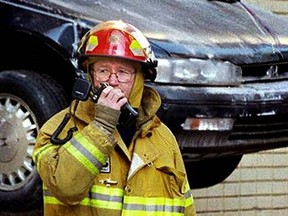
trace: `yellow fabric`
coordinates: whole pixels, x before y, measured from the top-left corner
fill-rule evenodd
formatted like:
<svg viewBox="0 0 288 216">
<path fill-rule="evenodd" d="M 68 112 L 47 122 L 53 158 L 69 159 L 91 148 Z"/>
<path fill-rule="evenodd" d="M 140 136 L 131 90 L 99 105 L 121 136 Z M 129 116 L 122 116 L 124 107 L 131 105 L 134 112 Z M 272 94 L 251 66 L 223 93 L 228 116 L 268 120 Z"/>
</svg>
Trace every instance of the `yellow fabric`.
<svg viewBox="0 0 288 216">
<path fill-rule="evenodd" d="M 144 85 L 144 78 L 140 64 L 136 64 L 138 65 L 135 65 L 136 69 L 136 75 L 135 73 L 134 83 L 128 100 L 130 104 L 133 108 L 138 108 L 140 107 L 143 93 Z"/>
<path fill-rule="evenodd" d="M 76 124 L 78 131 L 73 134 L 73 138 L 68 142 L 62 145 L 51 145 L 50 141 L 51 135 L 58 126 L 69 109 L 64 110 L 54 116 L 42 127 L 38 136 L 33 155 L 38 170 L 44 185 L 44 216 L 51 216 L 124 216 L 146 215 L 153 216 L 163 215 L 178 216 L 192 216 L 196 215 L 193 199 L 191 195 L 183 161 L 176 139 L 170 131 L 155 115 L 160 105 L 160 96 L 152 89 L 145 86 L 137 123 L 137 132 L 128 150 L 117 130 L 111 136 L 96 126 L 93 121 L 95 114 L 94 104 L 92 101 L 80 102 L 75 115 L 68 123 L 60 137 L 65 137 L 67 130 Z M 93 166 L 97 167 L 97 161 L 102 161 L 107 160 L 109 170 L 97 172 L 91 170 Z M 70 145 L 78 148 L 74 151 L 68 150 Z M 89 154 L 89 151 L 95 151 L 95 154 Z M 89 160 L 89 166 L 84 162 Z"/>
</svg>

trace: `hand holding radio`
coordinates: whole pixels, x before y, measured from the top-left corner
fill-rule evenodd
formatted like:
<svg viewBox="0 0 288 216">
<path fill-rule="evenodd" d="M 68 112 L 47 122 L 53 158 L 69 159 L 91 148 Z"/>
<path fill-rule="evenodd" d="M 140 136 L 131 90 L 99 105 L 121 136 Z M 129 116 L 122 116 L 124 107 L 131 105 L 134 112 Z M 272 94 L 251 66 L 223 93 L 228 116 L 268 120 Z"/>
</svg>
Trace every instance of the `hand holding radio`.
<svg viewBox="0 0 288 216">
<path fill-rule="evenodd" d="M 124 94 L 120 89 L 114 88 L 105 83 L 101 83 L 101 87 L 99 88 L 103 88 L 104 85 L 105 87 L 102 91 L 99 96 L 98 99 L 97 103 L 104 106 L 107 106 L 114 109 L 119 110 L 120 110 L 123 105 L 128 102 L 128 101 Z"/>
<path fill-rule="evenodd" d="M 92 99 L 96 102 L 100 104 L 108 106 L 115 109 L 121 109 L 121 113 L 118 124 L 125 127 L 129 127 L 135 121 L 138 116 L 138 112 L 134 109 L 132 108 L 124 94 L 120 89 L 116 89 L 112 87 L 107 83 L 101 83 L 100 87 L 97 87 L 92 90 Z"/>
<path fill-rule="evenodd" d="M 72 95 L 74 99 L 83 100 L 83 101 L 87 100 L 89 96 L 92 98 L 95 103 L 98 103 L 98 100 L 100 99 L 99 103 L 102 103 L 103 105 L 107 105 L 111 107 L 110 105 L 113 104 L 112 108 L 121 109 L 121 113 L 118 124 L 125 127 L 129 127 L 135 121 L 138 116 L 138 112 L 134 109 L 131 106 L 127 101 L 127 99 L 124 95 L 120 89 L 115 89 L 112 87 L 107 83 L 103 83 L 98 87 L 92 87 L 91 83 L 89 81 L 82 79 L 77 79 L 73 88 Z M 104 90 L 108 87 L 110 87 L 106 90 Z M 109 101 L 108 99 L 110 99 L 110 103 Z"/>
</svg>

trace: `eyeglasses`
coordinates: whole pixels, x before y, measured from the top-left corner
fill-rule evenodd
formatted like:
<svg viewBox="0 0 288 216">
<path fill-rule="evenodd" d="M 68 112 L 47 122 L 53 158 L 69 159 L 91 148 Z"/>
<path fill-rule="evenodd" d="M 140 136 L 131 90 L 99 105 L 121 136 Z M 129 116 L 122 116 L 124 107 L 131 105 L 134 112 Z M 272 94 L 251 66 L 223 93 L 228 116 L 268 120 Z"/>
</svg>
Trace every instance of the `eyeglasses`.
<svg viewBox="0 0 288 216">
<path fill-rule="evenodd" d="M 112 74 L 114 74 L 119 82 L 122 83 L 126 83 L 130 82 L 132 78 L 135 73 L 135 71 L 129 71 L 125 69 L 119 69 L 118 71 L 114 72 L 106 68 L 100 68 L 98 69 L 92 69 L 95 79 L 101 82 L 105 82 L 108 81 Z"/>
</svg>

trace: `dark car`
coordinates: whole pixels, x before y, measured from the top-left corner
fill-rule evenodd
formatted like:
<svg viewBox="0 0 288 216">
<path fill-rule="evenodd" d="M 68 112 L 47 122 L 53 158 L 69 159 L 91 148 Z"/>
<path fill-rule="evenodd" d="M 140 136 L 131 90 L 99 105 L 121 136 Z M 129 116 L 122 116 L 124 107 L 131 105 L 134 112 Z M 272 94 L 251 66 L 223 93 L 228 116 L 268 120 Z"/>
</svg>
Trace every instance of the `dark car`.
<svg viewBox="0 0 288 216">
<path fill-rule="evenodd" d="M 171 129 L 175 134 L 182 152 L 192 188 L 208 187 L 222 181 L 233 172 L 244 154 L 269 149 L 288 146 L 288 20 L 238 0 L 171 0 L 167 1 L 91 0 L 0 0 L 0 35 L 1 39 L 0 84 L 0 198 L 1 208 L 23 210 L 37 207 L 41 201 L 41 183 L 31 156 L 38 130 L 49 117 L 70 103 L 71 93 L 76 77 L 86 77 L 78 68 L 76 58 L 76 49 L 80 38 L 95 24 L 103 20 L 120 19 L 135 25 L 148 37 L 159 63 L 158 75 L 154 83 L 145 83 L 159 91 L 163 103 L 158 115 Z"/>
</svg>

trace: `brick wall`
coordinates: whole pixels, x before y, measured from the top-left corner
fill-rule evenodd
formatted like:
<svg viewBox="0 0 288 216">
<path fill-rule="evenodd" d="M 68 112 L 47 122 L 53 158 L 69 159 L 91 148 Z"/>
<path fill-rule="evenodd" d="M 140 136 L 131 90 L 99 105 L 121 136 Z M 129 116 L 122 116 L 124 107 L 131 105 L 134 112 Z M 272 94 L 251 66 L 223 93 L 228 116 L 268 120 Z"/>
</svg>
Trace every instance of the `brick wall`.
<svg viewBox="0 0 288 216">
<path fill-rule="evenodd" d="M 244 155 L 237 169 L 223 182 L 217 185 L 203 189 L 192 190 L 195 200 L 198 216 L 273 216 L 281 216 L 288 215 L 288 148 L 283 148 L 270 151 L 265 151 L 254 154 L 248 154 Z"/>
</svg>

